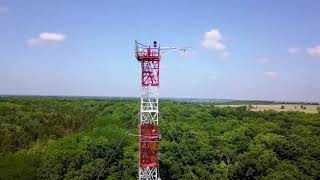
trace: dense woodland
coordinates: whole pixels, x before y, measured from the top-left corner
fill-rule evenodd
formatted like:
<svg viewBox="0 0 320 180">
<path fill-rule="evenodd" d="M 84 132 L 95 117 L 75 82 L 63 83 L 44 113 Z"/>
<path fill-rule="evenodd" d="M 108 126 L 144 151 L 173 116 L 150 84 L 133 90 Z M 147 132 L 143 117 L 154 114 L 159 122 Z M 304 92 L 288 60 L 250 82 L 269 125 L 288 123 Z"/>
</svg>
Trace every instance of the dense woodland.
<svg viewBox="0 0 320 180">
<path fill-rule="evenodd" d="M 272 111 L 256 112 L 248 111 L 246 107 L 230 108 L 224 108 L 216 107 L 212 104 L 197 104 L 162 101 L 160 109 L 161 113 L 160 126 L 161 139 L 160 146 L 160 173 L 162 179 L 307 179 L 320 179 L 320 114 L 308 114 L 301 112 L 276 112 Z M 104 100 L 44 97 L 2 97 L 0 103 L 0 179 L 98 179 L 124 179 L 128 180 L 137 178 L 138 140 L 136 136 L 127 136 L 128 133 L 137 134 L 139 100 Z M 123 143 L 118 148 L 116 147 L 125 136 Z"/>
</svg>

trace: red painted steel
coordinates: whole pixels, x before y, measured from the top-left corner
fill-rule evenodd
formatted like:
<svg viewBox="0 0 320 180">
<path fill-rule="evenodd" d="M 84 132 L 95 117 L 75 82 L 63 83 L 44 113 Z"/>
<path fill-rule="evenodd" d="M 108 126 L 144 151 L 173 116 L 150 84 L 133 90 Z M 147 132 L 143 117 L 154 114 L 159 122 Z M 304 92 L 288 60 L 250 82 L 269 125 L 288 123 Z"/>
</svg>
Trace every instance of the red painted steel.
<svg viewBox="0 0 320 180">
<path fill-rule="evenodd" d="M 142 68 L 142 86 L 159 86 L 159 60 L 154 60 L 148 61 L 150 60 L 144 60 L 144 58 L 141 62 Z"/>
<path fill-rule="evenodd" d="M 159 136 L 158 125 L 145 123 L 141 123 L 140 126 L 140 156 L 139 167 L 146 168 L 155 168 L 159 167 L 158 155 L 159 141 Z M 142 70 L 142 75 L 141 82 L 142 86 L 159 86 L 159 82 L 160 68 L 159 66 L 160 62 L 160 47 L 145 47 L 147 48 L 137 49 L 136 52 L 136 58 L 141 62 Z"/>
<path fill-rule="evenodd" d="M 142 86 L 159 86 L 160 82 L 159 81 L 160 70 L 159 66 L 160 60 L 160 47 L 156 48 L 155 48 L 147 47 L 149 48 L 144 48 L 139 50 L 136 52 L 136 56 L 139 61 L 141 61 L 142 71 Z"/>
<path fill-rule="evenodd" d="M 140 162 L 139 166 L 142 167 L 157 167 L 159 166 L 158 157 L 159 137 L 158 131 L 158 127 L 157 125 L 149 124 L 142 124 L 140 128 Z"/>
</svg>

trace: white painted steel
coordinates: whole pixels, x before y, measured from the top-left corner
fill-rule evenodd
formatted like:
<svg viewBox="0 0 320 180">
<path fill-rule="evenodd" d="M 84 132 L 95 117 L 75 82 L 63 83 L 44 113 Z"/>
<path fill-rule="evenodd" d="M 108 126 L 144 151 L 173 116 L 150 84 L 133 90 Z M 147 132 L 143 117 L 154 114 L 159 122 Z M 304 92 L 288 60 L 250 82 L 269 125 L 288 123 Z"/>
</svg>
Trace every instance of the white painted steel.
<svg viewBox="0 0 320 180">
<path fill-rule="evenodd" d="M 157 86 L 142 86 L 141 89 L 141 98 L 140 119 L 140 125 L 145 124 L 153 124 L 158 125 L 159 113 L 159 105 L 158 107 L 159 101 L 159 87 Z M 160 180 L 159 172 L 159 168 L 149 167 L 145 168 L 141 167 L 139 169 L 139 180 Z"/>
</svg>

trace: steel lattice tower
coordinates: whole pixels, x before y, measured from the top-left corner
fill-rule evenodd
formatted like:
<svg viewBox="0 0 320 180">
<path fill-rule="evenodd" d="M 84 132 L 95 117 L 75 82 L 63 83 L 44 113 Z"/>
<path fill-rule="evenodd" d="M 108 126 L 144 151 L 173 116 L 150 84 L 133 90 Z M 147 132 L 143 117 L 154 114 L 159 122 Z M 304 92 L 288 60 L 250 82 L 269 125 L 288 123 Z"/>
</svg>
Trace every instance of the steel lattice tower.
<svg viewBox="0 0 320 180">
<path fill-rule="evenodd" d="M 180 49 L 173 47 L 160 48 L 160 46 L 158 46 L 156 41 L 154 41 L 153 46 L 147 46 L 142 44 L 135 41 L 135 56 L 141 65 L 142 70 L 141 77 L 141 97 L 140 118 L 139 151 L 139 180 L 160 180 L 159 167 L 159 162 L 158 158 L 159 154 L 159 128 L 158 124 L 159 114 L 159 96 L 160 74 L 160 62 L 161 56 L 168 52 L 178 50 L 186 53 L 187 49 L 185 48 L 180 48 Z"/>
<path fill-rule="evenodd" d="M 156 180 L 160 179 L 159 172 L 158 150 L 159 144 L 159 129 L 158 125 L 159 111 L 158 100 L 159 96 L 159 92 L 160 58 L 160 48 L 155 41 L 153 47 L 147 46 L 141 44 L 136 42 L 136 56 L 137 60 L 141 63 L 142 72 L 141 81 L 141 96 L 140 119 L 140 130 L 139 163 L 139 180 Z"/>
</svg>

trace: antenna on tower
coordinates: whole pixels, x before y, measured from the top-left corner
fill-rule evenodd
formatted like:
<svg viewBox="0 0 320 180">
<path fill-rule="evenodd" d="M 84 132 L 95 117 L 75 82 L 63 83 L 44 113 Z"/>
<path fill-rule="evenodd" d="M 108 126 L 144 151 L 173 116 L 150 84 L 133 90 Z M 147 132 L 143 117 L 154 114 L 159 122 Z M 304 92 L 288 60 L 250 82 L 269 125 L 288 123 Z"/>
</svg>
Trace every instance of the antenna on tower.
<svg viewBox="0 0 320 180">
<path fill-rule="evenodd" d="M 161 54 L 162 56 L 172 52 L 179 51 L 180 51 L 181 54 L 185 54 L 187 52 L 191 52 L 192 48 L 190 47 L 176 48 L 178 47 L 164 47 L 162 48 L 161 49 Z"/>
</svg>

